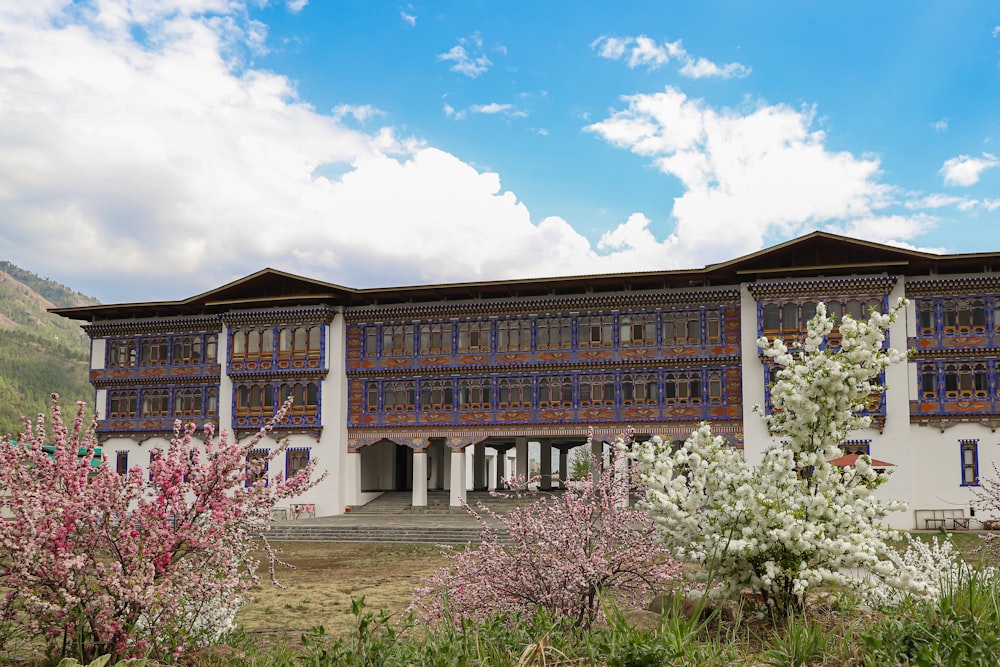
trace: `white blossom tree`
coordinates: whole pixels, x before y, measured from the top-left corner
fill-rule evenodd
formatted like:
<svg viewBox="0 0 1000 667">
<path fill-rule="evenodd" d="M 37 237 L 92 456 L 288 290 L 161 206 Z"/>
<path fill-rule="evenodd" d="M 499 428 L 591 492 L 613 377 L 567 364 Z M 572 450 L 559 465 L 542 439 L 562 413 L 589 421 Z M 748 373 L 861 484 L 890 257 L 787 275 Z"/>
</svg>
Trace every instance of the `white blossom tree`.
<svg viewBox="0 0 1000 667">
<path fill-rule="evenodd" d="M 887 366 L 905 359 L 905 354 L 885 346 L 885 331 L 905 304 L 902 300 L 887 315 L 873 312 L 866 323 L 845 316 L 839 324 L 840 347 L 823 344 L 835 325 L 821 303 L 809 324 L 805 340 L 789 349 L 781 340 L 759 339 L 758 344 L 777 369 L 771 395 L 772 413 L 763 416 L 774 439 L 759 463 L 752 463 L 703 423 L 680 448 L 658 438 L 631 447 L 630 455 L 636 460 L 640 479 L 646 488 L 644 506 L 659 522 L 663 541 L 676 557 L 703 565 L 702 577 L 712 576 L 711 595 L 730 596 L 749 589 L 779 612 L 803 606 L 808 588 L 824 583 L 854 584 L 850 570 L 862 570 L 900 587 L 913 582 L 900 568 L 898 555 L 886 543 L 896 535 L 881 525 L 887 512 L 903 509 L 902 503 L 879 501 L 873 493 L 885 478 L 871 467 L 871 459 L 863 455 L 852 468 L 837 467 L 828 462 L 842 454 L 839 446 L 853 430 L 867 428 L 872 420 L 862 412 L 866 404 L 886 388 L 878 382 Z"/>
</svg>

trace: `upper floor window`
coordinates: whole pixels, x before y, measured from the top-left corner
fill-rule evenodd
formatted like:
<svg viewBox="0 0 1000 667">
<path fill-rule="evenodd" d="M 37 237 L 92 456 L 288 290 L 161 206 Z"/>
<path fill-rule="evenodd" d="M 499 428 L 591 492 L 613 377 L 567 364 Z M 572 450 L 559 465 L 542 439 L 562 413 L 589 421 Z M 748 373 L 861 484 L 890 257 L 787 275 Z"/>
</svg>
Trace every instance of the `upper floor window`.
<svg viewBox="0 0 1000 667">
<path fill-rule="evenodd" d="M 278 330 L 278 359 L 315 359 L 320 357 L 321 347 L 321 333 L 322 327 L 318 325 L 313 326 L 285 327 Z"/>
<path fill-rule="evenodd" d="M 453 398 L 454 388 L 453 381 L 449 379 L 445 380 L 429 380 L 421 380 L 421 410 L 428 411 L 453 410 L 454 406 L 454 402 Z"/>
<path fill-rule="evenodd" d="M 664 404 L 688 404 L 701 403 L 702 394 L 701 389 L 701 373 L 696 371 L 682 371 L 678 372 L 668 372 L 664 374 Z"/>
<path fill-rule="evenodd" d="M 573 407 L 573 382 L 571 376 L 544 376 L 538 378 L 538 389 L 539 407 Z"/>
<path fill-rule="evenodd" d="M 167 337 L 150 337 L 141 339 L 140 350 L 140 366 L 149 366 L 166 365 L 168 362 L 168 354 L 169 346 Z"/>
<path fill-rule="evenodd" d="M 279 401 L 282 405 L 291 397 L 292 403 L 290 410 L 291 415 L 306 415 L 313 416 L 317 414 L 319 405 L 319 394 L 318 383 L 314 381 L 302 382 L 284 383 L 279 386 Z"/>
<path fill-rule="evenodd" d="M 203 392 L 201 387 L 187 387 L 183 388 L 178 388 L 174 390 L 174 417 L 200 417 L 203 413 L 202 407 L 203 399 Z"/>
<path fill-rule="evenodd" d="M 276 410 L 274 384 L 248 384 L 238 385 L 236 389 L 236 415 L 242 417 L 257 417 L 265 419 L 272 417 Z"/>
<path fill-rule="evenodd" d="M 610 347 L 614 345 L 614 317 L 610 315 L 598 316 L 584 316 L 579 318 L 579 347 L 586 348 Z"/>
<path fill-rule="evenodd" d="M 584 375 L 579 377 L 579 403 L 580 407 L 603 406 L 613 406 L 615 402 L 615 387 L 614 376 L 610 374 L 602 374 L 600 375 Z"/>
<path fill-rule="evenodd" d="M 452 327 L 451 323 L 429 323 L 420 325 L 420 354 L 452 354 Z"/>
<path fill-rule="evenodd" d="M 122 450 L 116 451 L 116 473 L 123 476 L 128 474 L 128 451 Z"/>
<path fill-rule="evenodd" d="M 620 345 L 624 347 L 632 346 L 636 347 L 656 345 L 656 316 L 652 313 L 638 313 L 634 314 L 622 314 L 619 321 L 619 335 Z"/>
<path fill-rule="evenodd" d="M 366 407 L 367 411 L 372 412 L 378 411 L 379 397 L 379 386 L 377 381 L 368 381 L 366 389 Z"/>
<path fill-rule="evenodd" d="M 978 462 L 978 440 L 972 439 L 960 440 L 961 466 L 961 486 L 972 486 L 979 485 Z"/>
<path fill-rule="evenodd" d="M 505 352 L 520 351 L 527 351 L 531 349 L 531 319 L 510 319 L 497 322 L 497 351 Z"/>
<path fill-rule="evenodd" d="M 381 352 L 382 356 L 412 356 L 414 351 L 414 327 L 411 325 L 382 325 L 382 345 Z"/>
<path fill-rule="evenodd" d="M 942 301 L 942 332 L 947 335 L 981 333 L 985 333 L 986 327 L 986 313 L 983 299 L 948 299 Z"/>
<path fill-rule="evenodd" d="M 140 416 L 145 417 L 167 417 L 170 413 L 169 401 L 170 395 L 170 390 L 166 389 L 152 388 L 142 390 Z"/>
<path fill-rule="evenodd" d="M 696 310 L 688 310 L 686 311 L 668 311 L 663 313 L 662 337 L 664 345 L 686 345 L 701 344 L 700 312 Z"/>
<path fill-rule="evenodd" d="M 203 343 L 201 335 L 182 335 L 173 337 L 172 363 L 177 364 L 200 364 L 202 360 L 202 349 Z"/>
<path fill-rule="evenodd" d="M 656 405 L 658 401 L 658 381 L 655 373 L 625 373 L 622 377 L 622 404 L 627 406 L 632 405 Z"/>
<path fill-rule="evenodd" d="M 136 417 L 138 409 L 138 391 L 133 389 L 128 389 L 124 390 L 111 390 L 108 394 L 108 418 L 113 419 L 127 419 Z"/>
<path fill-rule="evenodd" d="M 946 363 L 944 366 L 945 398 L 951 399 L 960 398 L 979 398 L 986 397 L 988 393 L 988 379 L 986 362 L 964 362 Z"/>
<path fill-rule="evenodd" d="M 490 349 L 490 344 L 491 322 L 487 320 L 476 321 L 460 322 L 458 325 L 458 352 L 463 353 L 488 352 Z"/>
<path fill-rule="evenodd" d="M 498 388 L 498 407 L 508 409 L 517 409 L 530 408 L 532 404 L 532 379 L 529 377 L 502 377 L 497 380 Z"/>
<path fill-rule="evenodd" d="M 537 319 L 537 349 L 542 350 L 568 349 L 572 347 L 572 319 L 568 317 L 547 317 Z"/>
<path fill-rule="evenodd" d="M 108 345 L 107 362 L 109 368 L 135 367 L 137 360 L 137 350 L 136 341 L 133 337 L 126 339 L 114 339 L 110 341 Z"/>
<path fill-rule="evenodd" d="M 384 383 L 384 410 L 387 412 L 401 412 L 414 411 L 416 406 L 416 393 L 415 382 L 411 380 L 404 381 L 389 381 Z"/>
<path fill-rule="evenodd" d="M 476 409 L 487 410 L 492 408 L 491 399 L 491 378 L 467 378 L 459 380 L 459 400 L 460 408 L 467 409 Z"/>
<path fill-rule="evenodd" d="M 708 379 L 707 383 L 708 389 L 708 402 L 712 404 L 717 404 L 722 403 L 723 393 L 722 371 L 718 370 L 712 370 L 708 372 Z"/>
<path fill-rule="evenodd" d="M 218 360 L 218 335 L 213 333 L 207 335 L 205 339 L 205 359 L 206 363 L 215 364 Z"/>
</svg>

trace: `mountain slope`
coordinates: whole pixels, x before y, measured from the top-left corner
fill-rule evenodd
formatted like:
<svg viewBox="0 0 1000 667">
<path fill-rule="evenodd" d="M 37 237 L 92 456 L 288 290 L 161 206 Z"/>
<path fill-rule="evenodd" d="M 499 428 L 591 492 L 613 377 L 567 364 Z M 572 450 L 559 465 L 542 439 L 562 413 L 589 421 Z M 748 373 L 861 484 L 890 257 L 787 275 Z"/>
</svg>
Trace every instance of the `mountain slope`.
<svg viewBox="0 0 1000 667">
<path fill-rule="evenodd" d="M 65 413 L 73 413 L 75 401 L 84 400 L 92 408 L 93 392 L 88 380 L 89 356 L 89 339 L 77 323 L 47 312 L 46 308 L 95 304 L 99 302 L 56 282 L 39 276 L 5 261 L 0 261 L 0 434 L 17 433 L 22 430 L 21 415 L 35 416 L 40 412 L 48 412 L 48 395 L 53 392 L 58 393 Z"/>
</svg>

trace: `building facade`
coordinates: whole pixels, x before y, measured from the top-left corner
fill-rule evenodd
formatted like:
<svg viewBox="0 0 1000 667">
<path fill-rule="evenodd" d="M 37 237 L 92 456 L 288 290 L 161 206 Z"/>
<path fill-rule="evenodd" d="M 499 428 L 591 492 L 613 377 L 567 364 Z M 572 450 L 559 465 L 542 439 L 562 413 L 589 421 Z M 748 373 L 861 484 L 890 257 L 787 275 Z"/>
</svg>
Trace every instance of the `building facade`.
<svg viewBox="0 0 1000 667">
<path fill-rule="evenodd" d="M 567 452 L 584 443 L 591 428 L 597 443 L 610 442 L 629 425 L 640 436 L 658 434 L 682 440 L 703 420 L 750 457 L 759 457 L 770 438 L 754 405 L 767 405 L 771 371 L 755 342 L 761 336 L 799 339 L 821 300 L 831 313 L 860 317 L 909 297 L 905 318 L 891 327 L 889 344 L 912 353 L 909 362 L 886 371 L 886 395 L 868 407 L 873 427 L 853 434 L 843 448 L 894 464 L 894 473 L 879 493 L 907 501 L 911 511 L 891 517 L 898 528 L 975 526 L 974 490 L 1000 459 L 998 365 L 1000 358 L 1000 252 L 937 256 L 817 232 L 763 251 L 701 269 L 357 290 L 269 269 L 180 301 L 54 309 L 65 317 L 81 320 L 92 340 L 91 373 L 103 452 L 121 470 L 148 463 L 150 452 L 171 437 L 173 420 L 212 422 L 242 439 L 252 436 L 288 396 L 294 399 L 291 413 L 274 435 L 291 441 L 278 472 L 289 475 L 314 457 L 329 476 L 299 500 L 320 515 L 336 515 L 389 491 L 409 491 L 415 508 L 426 505 L 428 489 L 449 489 L 452 505 L 459 505 L 468 489 L 485 489 L 506 476 L 528 473 L 528 442 L 538 449 L 541 464 L 543 489 L 566 477 Z M 507 469 L 508 449 L 514 453 L 515 469 Z"/>
</svg>

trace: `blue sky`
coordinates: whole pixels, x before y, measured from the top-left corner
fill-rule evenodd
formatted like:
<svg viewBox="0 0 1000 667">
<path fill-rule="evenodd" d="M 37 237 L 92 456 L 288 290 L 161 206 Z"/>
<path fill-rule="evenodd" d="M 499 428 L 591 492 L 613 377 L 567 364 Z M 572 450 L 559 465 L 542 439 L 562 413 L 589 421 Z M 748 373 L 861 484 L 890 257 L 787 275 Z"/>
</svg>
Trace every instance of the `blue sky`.
<svg viewBox="0 0 1000 667">
<path fill-rule="evenodd" d="M 692 267 L 730 259 L 820 228 L 892 245 L 942 252 L 1000 251 L 1000 6 L 993 2 L 780 3 L 776 2 L 411 2 L 183 0 L 97 0 L 82 2 L 0 0 L 0 257 L 110 302 L 184 298 L 268 266 L 355 287 Z"/>
</svg>

